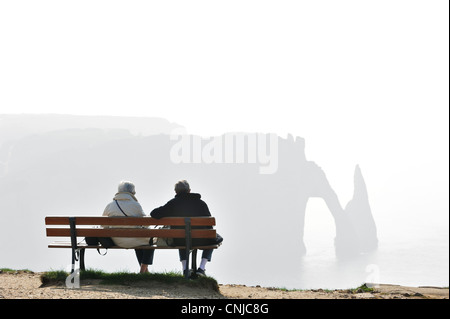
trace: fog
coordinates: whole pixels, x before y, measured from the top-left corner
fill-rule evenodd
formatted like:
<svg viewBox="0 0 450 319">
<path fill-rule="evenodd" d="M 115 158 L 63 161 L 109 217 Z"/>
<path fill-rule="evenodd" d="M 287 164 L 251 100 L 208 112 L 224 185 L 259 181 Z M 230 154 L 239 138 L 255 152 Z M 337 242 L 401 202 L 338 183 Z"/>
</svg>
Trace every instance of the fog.
<svg viewBox="0 0 450 319">
<path fill-rule="evenodd" d="M 217 220 L 217 230 L 226 239 L 206 268 L 219 282 L 297 288 L 355 287 L 367 281 L 397 284 L 449 286 L 449 100 L 448 1 L 253 1 L 76 1 L 18 1 L 0 1 L 0 217 L 0 267 L 27 268 L 37 271 L 70 268 L 70 254 L 67 250 L 47 248 L 44 221 L 45 215 L 101 215 L 123 178 L 136 183 L 137 197 L 146 213 L 172 199 L 175 181 L 187 178 L 194 192 L 200 193 Z M 121 250 L 101 256 L 95 251 L 86 252 L 87 266 L 111 271 L 119 269 L 138 271 L 133 251 Z M 176 252 L 156 251 L 153 271 L 181 269 Z"/>
<path fill-rule="evenodd" d="M 159 118 L 104 117 L 57 115 L 0 115 L 0 209 L 2 220 L 0 224 L 0 267 L 23 268 L 39 271 L 70 268 L 69 249 L 50 249 L 46 246 L 55 239 L 45 237 L 44 217 L 50 215 L 101 215 L 105 206 L 112 200 L 121 179 L 135 182 L 138 199 L 147 215 L 153 208 L 163 205 L 174 196 L 173 185 L 180 179 L 188 180 L 193 192 L 200 193 L 217 221 L 217 230 L 224 238 L 223 245 L 214 252 L 212 262 L 207 265 L 207 272 L 221 283 L 228 283 L 296 288 L 337 288 L 354 287 L 364 282 L 378 282 L 417 285 L 448 285 L 448 214 L 439 211 L 426 215 L 401 211 L 396 214 L 374 211 L 370 184 L 366 183 L 364 165 L 355 164 L 353 175 L 347 178 L 353 182 L 353 196 L 344 203 L 318 162 L 306 157 L 307 141 L 302 137 L 289 135 L 284 137 L 254 132 L 228 132 L 219 136 L 176 135 L 184 130 L 183 123 L 175 123 Z M 86 267 L 111 271 L 120 270 L 139 271 L 133 250 L 108 251 L 104 257 L 94 250 L 86 252 Z M 150 271 L 181 270 L 177 252 L 158 250 Z M 183 136 L 191 143 L 187 147 L 182 140 Z M 271 165 L 270 171 L 261 170 Z"/>
</svg>

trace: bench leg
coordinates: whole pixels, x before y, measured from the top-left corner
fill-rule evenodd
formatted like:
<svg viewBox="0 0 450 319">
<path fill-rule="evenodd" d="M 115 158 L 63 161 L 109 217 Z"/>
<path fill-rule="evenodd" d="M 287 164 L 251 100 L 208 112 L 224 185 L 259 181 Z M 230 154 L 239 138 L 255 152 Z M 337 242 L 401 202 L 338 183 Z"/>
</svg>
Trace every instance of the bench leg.
<svg viewBox="0 0 450 319">
<path fill-rule="evenodd" d="M 184 271 L 185 273 L 184 274 L 186 279 L 189 279 L 190 277 L 189 260 L 189 256 L 190 252 L 189 249 L 186 249 L 186 269 Z"/>
<path fill-rule="evenodd" d="M 80 251 L 80 269 L 81 271 L 85 271 L 85 250 L 83 247 Z"/>
<path fill-rule="evenodd" d="M 186 244 L 185 242 L 186 248 L 186 263 L 185 278 L 188 279 L 189 279 L 190 275 L 189 266 L 189 258 L 191 246 L 191 221 L 189 217 L 188 217 L 184 219 L 185 223 L 185 238 Z"/>
<path fill-rule="evenodd" d="M 195 276 L 197 269 L 197 262 L 196 264 L 197 258 L 197 249 L 194 249 L 192 252 L 192 269 Z"/>
<path fill-rule="evenodd" d="M 76 253 L 74 249 L 72 249 L 71 256 L 72 254 L 71 270 L 71 274 L 75 272 L 75 268 L 76 264 L 75 266 L 76 258 Z"/>
</svg>

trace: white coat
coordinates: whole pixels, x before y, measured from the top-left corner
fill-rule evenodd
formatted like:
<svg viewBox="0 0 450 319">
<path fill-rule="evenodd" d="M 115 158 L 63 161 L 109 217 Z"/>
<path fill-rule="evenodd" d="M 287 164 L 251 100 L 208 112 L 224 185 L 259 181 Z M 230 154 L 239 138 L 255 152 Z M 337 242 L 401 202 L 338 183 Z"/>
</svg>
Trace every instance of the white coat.
<svg viewBox="0 0 450 319">
<path fill-rule="evenodd" d="M 120 217 L 125 216 L 120 209 L 122 209 L 128 217 L 144 217 L 145 215 L 141 206 L 134 195 L 130 193 L 126 192 L 118 192 L 115 196 L 113 201 L 107 205 L 102 215 L 112 217 L 118 216 Z M 131 248 L 144 245 L 149 245 L 150 238 L 136 237 L 138 238 L 118 237 L 112 237 L 112 239 L 116 245 L 122 247 L 127 248 Z M 124 228 L 124 226 L 104 226 L 104 228 L 112 227 L 117 227 Z M 142 226 L 129 226 L 129 228 L 139 228 Z M 120 206 L 119 208 L 116 202 L 115 203 L 116 199 Z"/>
</svg>

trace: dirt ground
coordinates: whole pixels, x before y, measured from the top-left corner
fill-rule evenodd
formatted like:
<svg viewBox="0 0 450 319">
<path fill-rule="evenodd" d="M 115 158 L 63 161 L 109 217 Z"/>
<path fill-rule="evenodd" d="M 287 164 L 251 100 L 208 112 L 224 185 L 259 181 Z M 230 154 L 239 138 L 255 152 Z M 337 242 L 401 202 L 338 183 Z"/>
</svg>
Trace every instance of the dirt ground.
<svg viewBox="0 0 450 319">
<path fill-rule="evenodd" d="M 68 288 L 64 285 L 58 285 L 41 287 L 40 273 L 12 272 L 0 273 L 0 299 L 449 299 L 449 289 L 436 287 L 409 287 L 381 284 L 370 292 L 346 290 L 326 290 L 284 291 L 276 288 L 250 287 L 242 285 L 219 285 L 219 292 L 203 288 L 189 288 L 182 285 L 153 284 L 139 284 L 131 286 L 117 285 L 101 285 L 93 280 L 82 282 L 80 288 Z"/>
</svg>

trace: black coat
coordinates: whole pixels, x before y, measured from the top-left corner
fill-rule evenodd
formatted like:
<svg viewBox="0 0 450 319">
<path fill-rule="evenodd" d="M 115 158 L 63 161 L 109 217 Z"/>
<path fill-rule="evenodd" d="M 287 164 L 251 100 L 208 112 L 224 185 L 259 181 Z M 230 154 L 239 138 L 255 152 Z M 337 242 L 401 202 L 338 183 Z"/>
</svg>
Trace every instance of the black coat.
<svg viewBox="0 0 450 319">
<path fill-rule="evenodd" d="M 178 194 L 163 206 L 156 208 L 150 213 L 151 217 L 158 219 L 165 217 L 210 217 L 211 214 L 207 205 L 201 198 L 201 195 L 196 193 L 181 193 Z M 192 246 L 205 245 L 211 245 L 217 243 L 215 239 L 193 239 Z M 181 246 L 185 245 L 185 239 L 175 239 L 173 243 L 177 246 Z M 211 226 L 193 226 L 192 229 L 211 229 Z M 172 225 L 172 228 L 184 228 L 183 226 L 177 227 Z"/>
<path fill-rule="evenodd" d="M 168 202 L 163 206 L 156 208 L 150 213 L 151 217 L 159 219 L 165 217 L 194 217 L 211 216 L 210 212 L 206 203 L 201 199 L 201 195 L 196 193 L 183 193 L 175 195 L 177 196 Z"/>
</svg>

